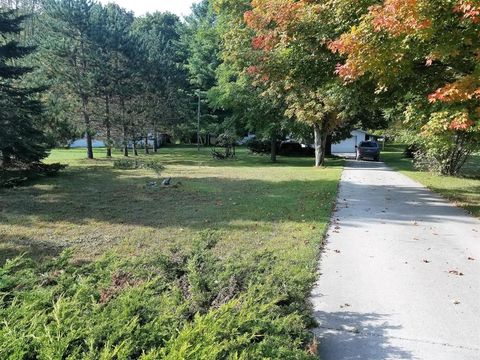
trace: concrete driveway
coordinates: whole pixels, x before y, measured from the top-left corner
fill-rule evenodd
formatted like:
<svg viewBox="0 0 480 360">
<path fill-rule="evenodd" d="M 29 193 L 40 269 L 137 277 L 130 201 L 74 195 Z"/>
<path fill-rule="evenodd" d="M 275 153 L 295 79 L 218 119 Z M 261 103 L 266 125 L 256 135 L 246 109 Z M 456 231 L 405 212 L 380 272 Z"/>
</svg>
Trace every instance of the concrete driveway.
<svg viewBox="0 0 480 360">
<path fill-rule="evenodd" d="M 381 163 L 348 161 L 341 182 L 337 207 L 328 235 L 328 241 L 321 259 L 319 281 L 311 296 L 319 327 L 316 331 L 320 344 L 320 356 L 322 360 L 363 359 L 416 359 L 447 360 L 480 359 L 480 221 L 405 176 L 391 170 Z"/>
</svg>

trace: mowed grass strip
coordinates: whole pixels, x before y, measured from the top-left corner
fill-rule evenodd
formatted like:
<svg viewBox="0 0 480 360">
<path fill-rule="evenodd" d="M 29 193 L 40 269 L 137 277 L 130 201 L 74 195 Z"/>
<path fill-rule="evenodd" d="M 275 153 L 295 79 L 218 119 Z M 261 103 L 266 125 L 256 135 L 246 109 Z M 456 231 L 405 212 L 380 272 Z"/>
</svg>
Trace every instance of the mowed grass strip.
<svg viewBox="0 0 480 360">
<path fill-rule="evenodd" d="M 56 178 L 45 179 L 23 187 L 1 190 L 0 235 L 0 261 L 25 253 L 37 258 L 58 254 L 66 248 L 74 248 L 76 257 L 88 260 L 110 251 L 127 256 L 141 256 L 175 245 L 187 248 L 198 231 L 212 229 L 222 234 L 217 251 L 223 255 L 239 249 L 246 252 L 258 249 L 271 249 L 293 260 L 305 257 L 314 258 L 330 215 L 343 162 L 331 160 L 325 169 L 312 168 L 312 158 L 281 158 L 278 164 L 270 164 L 267 157 L 249 155 L 245 149 L 238 150 L 237 160 L 227 161 L 212 160 L 208 149 L 197 150 L 189 147 L 162 148 L 158 154 L 147 156 L 167 166 L 161 177 L 172 177 L 173 187 L 150 186 L 152 182 L 161 183 L 152 170 L 115 170 L 110 159 L 105 159 L 103 150 L 96 150 L 97 160 L 87 161 L 83 149 L 65 150 L 53 150 L 48 161 L 69 164 L 68 168 Z M 117 152 L 113 159 L 122 158 Z"/>
<path fill-rule="evenodd" d="M 419 171 L 414 168 L 412 160 L 404 157 L 403 153 L 406 147 L 402 145 L 388 145 L 382 155 L 382 159 L 387 165 L 417 181 L 432 190 L 444 196 L 478 217 L 480 217 L 480 155 L 473 156 L 465 165 L 460 176 L 456 177 L 448 176 L 443 176 L 423 171 Z"/>
</svg>

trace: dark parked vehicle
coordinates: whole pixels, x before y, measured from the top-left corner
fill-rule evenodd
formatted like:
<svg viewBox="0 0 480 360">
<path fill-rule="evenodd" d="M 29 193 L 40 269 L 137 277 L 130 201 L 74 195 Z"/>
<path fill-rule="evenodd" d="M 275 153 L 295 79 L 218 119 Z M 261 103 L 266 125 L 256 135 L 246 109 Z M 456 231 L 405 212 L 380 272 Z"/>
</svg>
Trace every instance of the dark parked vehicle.
<svg viewBox="0 0 480 360">
<path fill-rule="evenodd" d="M 374 160 L 375 161 L 379 161 L 380 159 L 380 147 L 377 142 L 371 141 L 363 141 L 357 146 L 356 159 L 360 160 L 364 158 L 370 158 Z"/>
<path fill-rule="evenodd" d="M 315 150 L 311 146 L 294 141 L 290 140 L 288 141 L 281 141 L 279 148 L 279 155 L 286 156 L 315 156 Z"/>
</svg>

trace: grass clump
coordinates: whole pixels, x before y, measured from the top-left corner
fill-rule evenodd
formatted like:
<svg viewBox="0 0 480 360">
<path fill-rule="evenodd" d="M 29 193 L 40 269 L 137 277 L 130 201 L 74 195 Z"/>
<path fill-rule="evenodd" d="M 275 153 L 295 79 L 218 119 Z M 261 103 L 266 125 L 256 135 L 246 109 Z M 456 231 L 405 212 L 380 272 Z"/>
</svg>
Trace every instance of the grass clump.
<svg viewBox="0 0 480 360">
<path fill-rule="evenodd" d="M 49 164 L 37 163 L 33 163 L 28 166 L 24 167 L 12 168 L 0 168 L 0 188 L 9 188 L 22 185 L 27 182 L 33 180 L 43 177 L 52 177 L 57 175 L 60 171 L 64 170 L 68 166 L 63 164 L 57 163 Z"/>
<path fill-rule="evenodd" d="M 311 321 L 304 293 L 313 278 L 306 270 L 300 277 L 286 276 L 288 272 L 275 266 L 275 257 L 272 253 L 262 252 L 242 258 L 239 254 L 222 260 L 214 255 L 215 240 L 203 236 L 189 252 L 171 248 L 168 254 L 145 260 L 126 261 L 114 256 L 106 256 L 99 260 L 80 266 L 71 261 L 71 254 L 67 252 L 43 266 L 22 257 L 7 261 L 0 271 L 0 317 L 4 320 L 0 326 L 0 358 L 5 359 L 100 359 L 256 359 L 260 358 L 307 359 L 312 357 L 305 350 L 310 335 L 306 330 Z"/>
<path fill-rule="evenodd" d="M 156 160 L 134 159 L 119 159 L 113 161 L 113 165 L 114 169 L 129 170 L 142 169 L 146 169 L 153 170 L 159 177 L 161 174 L 161 172 L 166 168 Z"/>
</svg>

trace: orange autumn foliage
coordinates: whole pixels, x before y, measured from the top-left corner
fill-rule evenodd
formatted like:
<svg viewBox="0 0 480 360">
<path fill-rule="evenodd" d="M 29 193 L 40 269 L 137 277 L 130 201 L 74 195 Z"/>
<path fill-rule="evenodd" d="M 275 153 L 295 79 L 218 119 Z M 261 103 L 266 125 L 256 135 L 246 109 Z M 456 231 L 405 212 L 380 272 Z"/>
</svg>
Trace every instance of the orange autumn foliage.
<svg viewBox="0 0 480 360">
<path fill-rule="evenodd" d="M 429 95 L 429 100 L 432 104 L 438 101 L 446 103 L 461 102 L 476 99 L 480 99 L 480 82 L 475 76 L 471 75 L 470 76 L 466 76 L 460 79 L 455 82 L 448 84 L 436 90 L 433 94 Z"/>
<path fill-rule="evenodd" d="M 395 63 L 394 48 L 387 50 L 387 56 L 380 60 L 376 60 L 381 57 L 381 46 L 377 46 L 371 41 L 372 35 L 381 31 L 387 32 L 393 40 L 397 38 L 400 46 L 404 35 L 415 35 L 430 28 L 433 24 L 433 17 L 429 20 L 428 16 L 434 16 L 425 11 L 428 0 L 385 0 L 383 4 L 370 7 L 367 15 L 359 26 L 354 28 L 348 33 L 343 34 L 336 40 L 331 42 L 329 46 L 330 50 L 346 56 L 345 62 L 337 66 L 336 72 L 344 81 L 349 82 L 357 79 L 368 72 L 377 76 L 382 75 L 382 71 L 391 72 Z M 441 102 L 446 103 L 463 102 L 475 99 L 480 99 L 480 80 L 474 75 L 467 75 L 452 83 L 447 84 L 428 96 L 430 103 Z M 480 0 L 457 0 L 456 5 L 452 7 L 454 13 L 461 13 L 463 19 L 467 19 L 475 23 L 480 22 Z M 430 66 L 442 56 L 438 49 L 426 56 L 425 66 Z M 451 52 L 442 55 L 450 56 L 457 55 Z M 473 50 L 474 53 L 478 60 L 478 50 Z M 446 51 L 450 51 L 447 47 Z"/>
<path fill-rule="evenodd" d="M 431 24 L 430 20 L 423 17 L 421 14 L 418 0 L 386 0 L 383 5 L 378 5 L 370 7 L 369 11 L 372 18 L 372 24 L 376 32 L 377 31 L 386 31 L 395 36 L 412 33 L 416 31 L 428 28 Z"/>
<path fill-rule="evenodd" d="M 330 42 L 329 47 L 331 51 L 343 55 L 347 55 L 347 59 L 344 64 L 339 64 L 336 69 L 336 73 L 346 82 L 350 82 L 356 80 L 370 70 L 376 70 L 380 72 L 378 48 L 370 43 L 370 39 L 369 32 L 378 33 L 384 31 L 394 37 L 398 37 L 404 35 L 409 35 L 427 29 L 431 26 L 431 21 L 421 13 L 421 0 L 387 0 L 381 5 L 375 5 L 370 7 L 363 23 L 357 27 L 352 28 L 350 32 L 342 35 L 336 40 Z M 400 55 L 396 54 L 392 54 L 391 61 L 396 61 Z"/>
<path fill-rule="evenodd" d="M 452 120 L 449 126 L 449 129 L 455 131 L 466 131 L 475 126 L 475 122 L 469 118 L 467 114 L 461 114 L 463 115 L 457 117 Z"/>
<path fill-rule="evenodd" d="M 469 20 L 474 23 L 480 23 L 480 4 L 478 0 L 458 0 L 458 1 L 454 9 L 454 11 L 463 15 L 463 19 L 468 20 Z"/>
<path fill-rule="evenodd" d="M 244 20 L 248 27 L 256 31 L 257 35 L 252 39 L 252 49 L 268 51 L 272 50 L 279 41 L 286 38 L 286 33 L 290 25 L 297 19 L 301 17 L 304 7 L 308 0 L 293 1 L 289 0 L 252 0 L 252 10 L 248 11 L 244 14 Z"/>
</svg>

